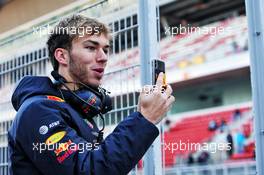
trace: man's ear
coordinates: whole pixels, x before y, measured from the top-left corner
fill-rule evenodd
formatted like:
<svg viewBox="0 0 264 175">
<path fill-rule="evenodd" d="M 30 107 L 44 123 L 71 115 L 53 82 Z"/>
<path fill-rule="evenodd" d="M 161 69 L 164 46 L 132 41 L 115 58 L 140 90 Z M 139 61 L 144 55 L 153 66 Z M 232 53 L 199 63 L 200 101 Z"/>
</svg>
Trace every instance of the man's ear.
<svg viewBox="0 0 264 175">
<path fill-rule="evenodd" d="M 57 48 L 54 53 L 54 56 L 56 60 L 57 60 L 59 64 L 66 66 L 68 65 L 70 56 L 69 57 L 69 52 L 65 49 L 61 48 Z"/>
</svg>

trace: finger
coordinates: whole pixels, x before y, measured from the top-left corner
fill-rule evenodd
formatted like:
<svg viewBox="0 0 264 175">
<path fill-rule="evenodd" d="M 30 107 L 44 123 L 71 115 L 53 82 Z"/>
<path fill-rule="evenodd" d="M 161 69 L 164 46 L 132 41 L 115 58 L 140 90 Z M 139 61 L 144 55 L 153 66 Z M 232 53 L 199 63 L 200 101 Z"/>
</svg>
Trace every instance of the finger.
<svg viewBox="0 0 264 175">
<path fill-rule="evenodd" d="M 170 94 L 169 98 L 168 98 L 166 103 L 168 107 L 169 106 L 170 107 L 175 101 L 175 97 L 171 95 Z"/>
<path fill-rule="evenodd" d="M 145 86 L 141 88 L 140 95 L 142 94 L 143 95 L 149 94 L 151 90 L 152 86 L 146 85 Z"/>
<path fill-rule="evenodd" d="M 167 96 L 170 96 L 171 95 L 173 91 L 170 85 L 168 84 L 166 89 L 165 92 Z"/>
<path fill-rule="evenodd" d="M 162 72 L 160 72 L 157 79 L 156 85 L 159 89 L 163 84 L 164 73 Z"/>
</svg>

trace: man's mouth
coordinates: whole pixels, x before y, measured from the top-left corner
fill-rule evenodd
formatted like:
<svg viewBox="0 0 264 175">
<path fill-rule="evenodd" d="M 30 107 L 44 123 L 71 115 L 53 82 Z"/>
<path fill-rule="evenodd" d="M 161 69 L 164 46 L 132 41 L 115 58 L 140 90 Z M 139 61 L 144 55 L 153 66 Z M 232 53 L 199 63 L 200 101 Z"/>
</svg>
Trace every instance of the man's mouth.
<svg viewBox="0 0 264 175">
<path fill-rule="evenodd" d="M 99 73 L 103 73 L 104 72 L 104 68 L 96 68 L 92 69 L 92 70 Z"/>
<path fill-rule="evenodd" d="M 104 68 L 95 68 L 91 70 L 94 71 L 95 75 L 98 79 L 101 79 L 103 77 L 104 73 Z"/>
</svg>

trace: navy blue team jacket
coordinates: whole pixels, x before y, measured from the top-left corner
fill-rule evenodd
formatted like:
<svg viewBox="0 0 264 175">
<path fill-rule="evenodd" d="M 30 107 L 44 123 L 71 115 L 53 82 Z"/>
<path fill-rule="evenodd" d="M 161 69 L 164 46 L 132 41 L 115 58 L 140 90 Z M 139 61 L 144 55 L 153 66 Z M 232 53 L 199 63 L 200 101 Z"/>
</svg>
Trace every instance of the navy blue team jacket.
<svg viewBox="0 0 264 175">
<path fill-rule="evenodd" d="M 76 110 L 62 99 L 61 100 L 60 95 L 50 79 L 46 77 L 26 76 L 21 80 L 16 88 L 12 97 L 12 103 L 17 113 L 12 125 L 8 133 L 9 155 L 9 168 L 11 175 L 105 175 L 121 175 L 126 174 L 134 167 L 144 154 L 158 135 L 159 132 L 156 126 L 144 118 L 141 113 L 135 112 L 119 123 L 112 133 L 105 138 L 99 145 L 96 141 L 98 129 L 94 122 L 86 122 Z"/>
</svg>

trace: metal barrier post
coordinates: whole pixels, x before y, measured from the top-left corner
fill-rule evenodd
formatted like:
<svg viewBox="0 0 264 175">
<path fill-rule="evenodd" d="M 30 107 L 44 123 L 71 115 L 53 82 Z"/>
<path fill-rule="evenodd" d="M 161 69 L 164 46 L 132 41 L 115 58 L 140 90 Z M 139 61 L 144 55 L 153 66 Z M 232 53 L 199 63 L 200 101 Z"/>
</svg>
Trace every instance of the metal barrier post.
<svg viewBox="0 0 264 175">
<path fill-rule="evenodd" d="M 147 84 L 152 84 L 151 59 L 158 59 L 158 52 L 157 29 L 157 2 L 152 0 L 139 0 L 139 29 L 140 33 L 139 37 L 140 45 L 140 49 L 141 71 L 141 83 L 143 86 Z M 145 155 L 143 160 L 144 160 L 143 166 L 144 170 L 144 174 L 149 175 L 162 175 L 161 142 L 161 137 L 159 136 L 154 142 Z M 160 128 L 160 125 L 157 126 Z"/>
<path fill-rule="evenodd" d="M 263 93 L 264 85 L 264 58 L 263 60 L 264 52 L 264 36 L 263 38 L 264 30 L 264 0 L 246 0 L 246 9 L 248 21 L 249 42 L 250 60 L 251 80 L 252 88 L 253 102 L 254 122 L 255 126 L 256 146 L 256 158 L 257 174 L 261 175 L 264 174 L 263 161 L 264 163 L 264 118 L 262 117 L 264 112 L 263 104 L 264 102 L 264 91 Z"/>
</svg>

